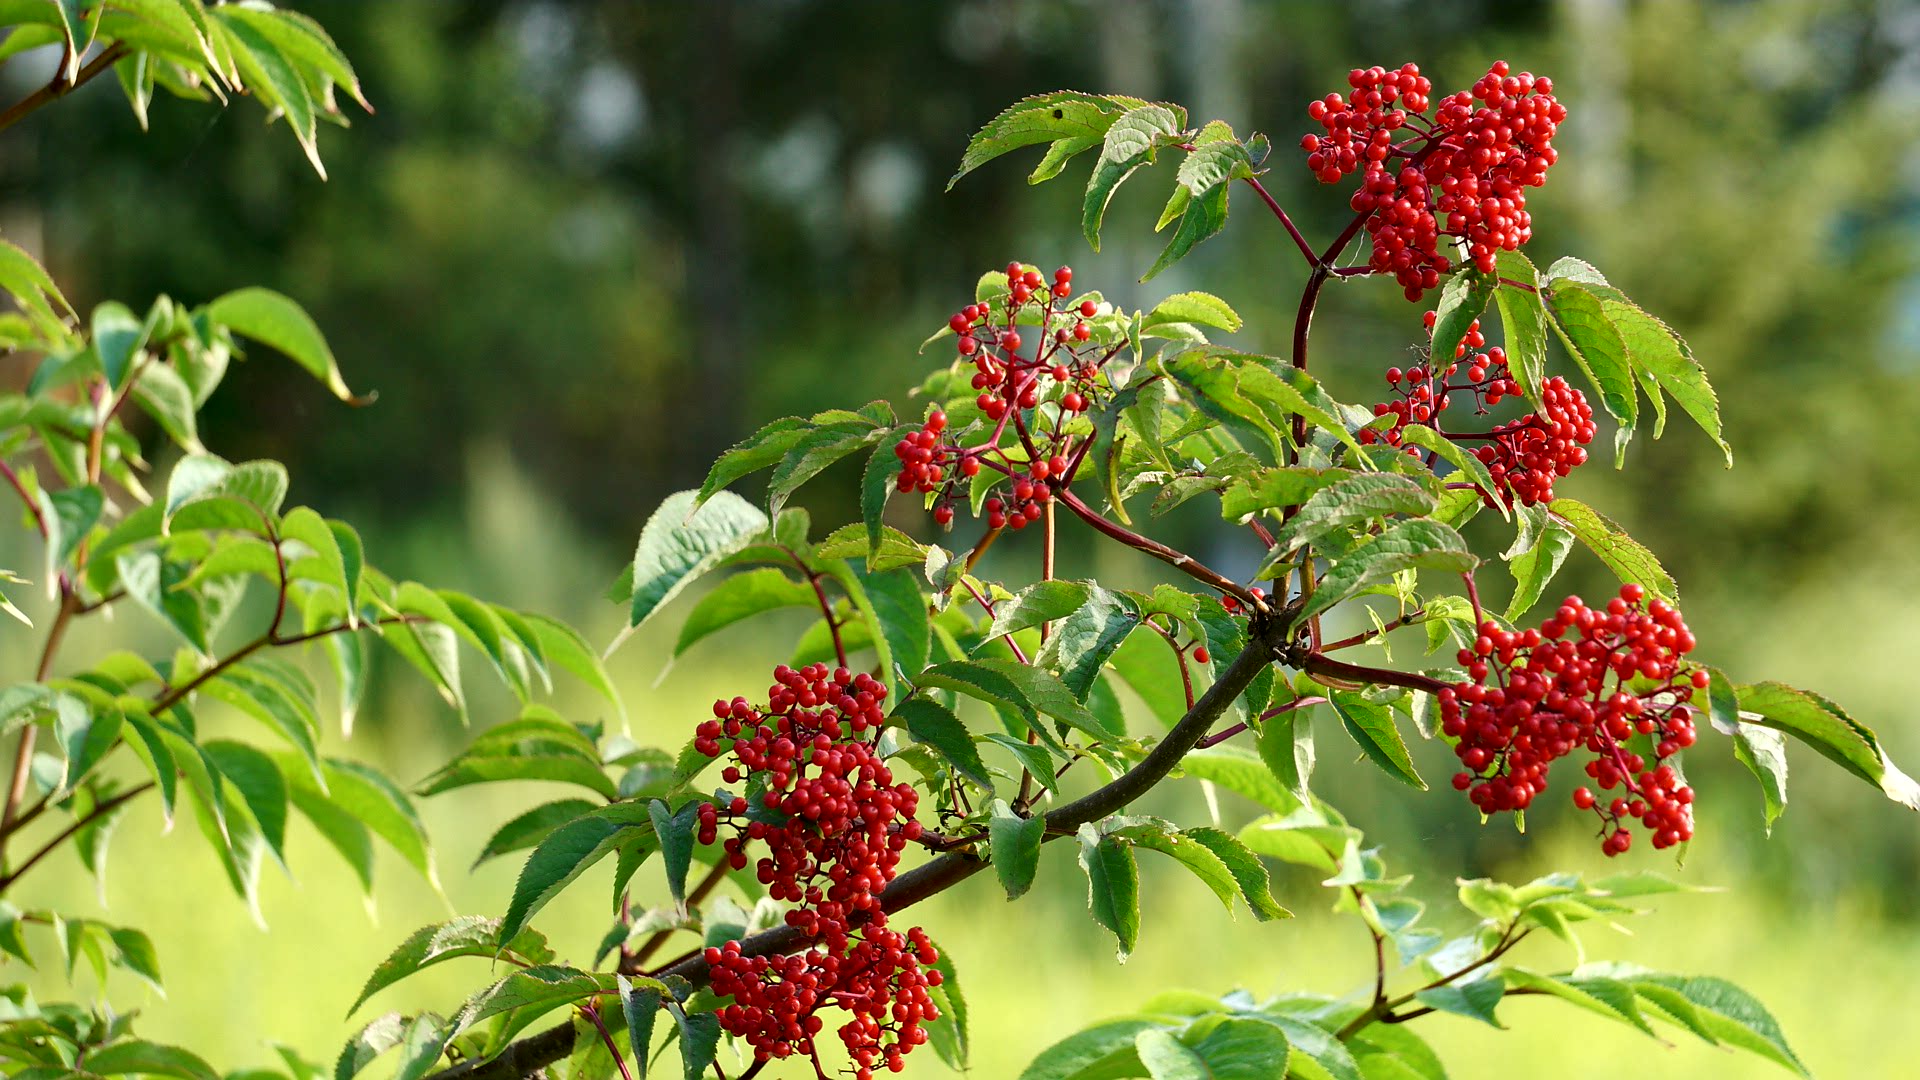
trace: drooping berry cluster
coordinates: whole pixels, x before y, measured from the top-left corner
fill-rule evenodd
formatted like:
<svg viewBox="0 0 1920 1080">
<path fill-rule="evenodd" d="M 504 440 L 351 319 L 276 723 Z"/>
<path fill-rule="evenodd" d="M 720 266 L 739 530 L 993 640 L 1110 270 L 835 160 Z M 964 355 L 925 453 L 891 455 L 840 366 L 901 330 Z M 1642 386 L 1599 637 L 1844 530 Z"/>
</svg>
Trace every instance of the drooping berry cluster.
<svg viewBox="0 0 1920 1080">
<path fill-rule="evenodd" d="M 1588 460 L 1586 448 L 1596 434 L 1592 410 L 1584 395 L 1557 375 L 1541 386 L 1542 410 L 1477 433 L 1442 431 L 1441 415 L 1463 394 L 1473 395 L 1476 415 L 1522 392 L 1510 369 L 1506 353 L 1498 346 L 1487 348 L 1477 319 L 1456 347 L 1454 359 L 1442 368 L 1430 361 L 1405 370 L 1389 368 L 1384 378 L 1397 397 L 1373 406 L 1374 416 L 1393 416 L 1392 426 L 1382 429 L 1365 428 L 1358 434 L 1361 443 L 1403 446 L 1405 429 L 1412 424 L 1427 425 L 1456 442 L 1486 441 L 1474 451 L 1495 482 L 1495 491 L 1480 490 L 1489 507 L 1497 497 L 1509 505 L 1517 501 L 1529 506 L 1554 499 L 1553 482 Z M 1407 454 L 1419 458 L 1424 452 L 1419 446 L 1405 446 Z M 1435 323 L 1435 312 L 1425 313 L 1429 336 Z M 1456 381 L 1464 368 L 1464 381 Z"/>
<path fill-rule="evenodd" d="M 1657 599 L 1648 600 L 1641 585 L 1627 584 L 1602 608 L 1590 607 L 1571 595 L 1540 628 L 1509 632 L 1489 620 L 1481 625 L 1478 639 L 1458 656 L 1470 679 L 1439 692 L 1443 734 L 1456 741 L 1455 751 L 1465 769 L 1452 779 L 1484 814 L 1525 810 L 1547 787 L 1551 762 L 1582 749 L 1594 754 L 1584 769 L 1602 790 L 1622 793 L 1605 801 L 1585 786 L 1573 791 L 1573 804 L 1601 817 L 1604 852 L 1619 855 L 1632 845 L 1628 818 L 1638 818 L 1660 849 L 1692 839 L 1692 792 L 1669 761 L 1696 741 L 1690 698 L 1709 681 L 1706 672 L 1683 661 L 1696 642 L 1676 609 Z"/>
<path fill-rule="evenodd" d="M 1540 186 L 1558 155 L 1551 142 L 1567 111 L 1552 95 L 1552 80 L 1527 73 L 1512 75 L 1507 62 L 1499 61 L 1469 89 L 1441 98 L 1431 120 L 1426 115 L 1432 84 L 1410 63 L 1394 71 L 1378 67 L 1350 71 L 1351 99 L 1334 92 L 1309 104 L 1308 115 L 1322 125 L 1325 134 L 1308 134 L 1301 139 L 1308 166 L 1323 183 L 1336 183 L 1351 172 L 1364 170 L 1362 183 L 1351 199 L 1352 208 L 1364 215 L 1373 246 L 1368 266 L 1377 273 L 1393 273 L 1410 300 L 1417 300 L 1453 267 L 1440 248 L 1441 236 L 1456 238 L 1465 245 L 1467 259 L 1484 272 L 1494 272 L 1496 251 L 1516 249 L 1531 237 L 1531 218 L 1525 208 L 1525 188 Z"/>
<path fill-rule="evenodd" d="M 955 503 L 971 494 L 960 485 L 989 469 L 1002 477 L 994 492 L 981 502 L 991 528 L 1022 528 L 1040 518 L 1057 488 L 1068 482 L 1091 443 L 1090 435 L 1068 429 L 1072 418 L 1087 411 L 1104 391 L 1102 369 L 1120 350 L 1097 339 L 1091 321 L 1102 313 L 1102 305 L 1089 297 L 1072 304 L 1072 269 L 1057 268 L 1050 283 L 1037 271 L 1012 262 L 1005 268 L 1007 292 L 997 299 L 965 306 L 949 319 L 959 356 L 975 368 L 970 387 L 979 392 L 974 402 L 986 422 L 950 432 L 948 416 L 936 408 L 919 429 L 895 445 L 901 467 L 896 483 L 900 491 L 932 493 L 935 519 L 943 526 L 952 523 Z M 1010 430 L 1015 437 L 1011 445 L 1001 445 Z"/>
<path fill-rule="evenodd" d="M 903 848 L 921 836 L 915 789 L 897 783 L 874 747 L 885 716 L 886 686 L 869 676 L 818 664 L 799 669 L 777 666 L 764 710 L 739 697 L 714 703 L 714 717 L 696 728 L 695 750 L 709 757 L 731 757 L 721 776 L 727 784 L 747 782 L 748 796 L 732 795 L 699 806 L 697 839 L 703 844 L 715 844 L 723 827 L 731 832 L 722 845 L 731 867 L 746 868 L 750 843 L 766 843 L 768 853 L 755 864 L 756 875 L 774 899 L 796 904 L 784 920 L 814 940 L 810 951 L 789 957 L 744 957 L 737 942 L 706 950 L 715 992 L 735 999 L 718 1013 L 723 1028 L 747 1040 L 759 1058 L 808 1057 L 820 1069 L 814 1039 L 825 1026 L 817 1011 L 832 1006 L 854 1014 L 837 1032 L 865 1078 L 876 1065 L 898 1071 L 902 1056 L 927 1038 L 921 1024 L 938 1016 L 926 989 L 940 982 L 932 947 L 917 927 L 902 935 L 889 929 L 879 895 L 895 875 Z"/>
</svg>

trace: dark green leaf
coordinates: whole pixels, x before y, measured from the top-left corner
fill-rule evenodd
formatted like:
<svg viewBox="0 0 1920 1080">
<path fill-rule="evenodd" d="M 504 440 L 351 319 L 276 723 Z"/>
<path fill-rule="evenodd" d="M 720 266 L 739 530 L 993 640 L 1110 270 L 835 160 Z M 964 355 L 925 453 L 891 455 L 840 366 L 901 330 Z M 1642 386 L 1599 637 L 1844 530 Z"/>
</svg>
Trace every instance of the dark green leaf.
<svg viewBox="0 0 1920 1080">
<path fill-rule="evenodd" d="M 323 383 L 341 400 L 351 402 L 359 401 L 344 382 L 336 360 L 319 328 L 300 305 L 282 294 L 260 287 L 247 287 L 224 295 L 207 305 L 204 312 L 212 321 L 282 352 Z"/>
<path fill-rule="evenodd" d="M 1031 887 L 1037 872 L 1040 849 L 1045 837 L 1045 821 L 1041 816 L 1019 817 L 1003 800 L 994 800 L 989 824 L 990 853 L 996 873 L 1010 900 L 1019 898 Z"/>
<path fill-rule="evenodd" d="M 1090 823 L 1079 828 L 1080 849 L 1079 862 L 1089 881 L 1089 906 L 1095 920 L 1115 934 L 1119 946 L 1118 955 L 1123 962 L 1137 943 L 1140 927 L 1138 872 L 1130 843 L 1119 838 L 1102 834 Z"/>
<path fill-rule="evenodd" d="M 1393 708 L 1371 701 L 1364 694 L 1342 690 L 1333 690 L 1328 692 L 1333 706 L 1348 733 L 1372 761 L 1391 776 L 1421 790 L 1426 790 L 1427 786 L 1417 773 L 1395 724 Z"/>
<path fill-rule="evenodd" d="M 502 926 L 502 937 L 510 939 L 518 934 L 537 911 L 612 850 L 619 842 L 632 838 L 635 829 L 651 834 L 652 826 L 647 807 L 632 803 L 618 803 L 601 808 L 556 829 L 534 849 L 519 877 Z"/>
<path fill-rule="evenodd" d="M 1089 585 L 1086 602 L 1060 619 L 1052 628 L 1052 633 L 1034 660 L 1040 666 L 1058 673 L 1063 684 L 1080 700 L 1085 701 L 1106 662 L 1140 623 L 1140 613 L 1136 604 L 1126 595 Z"/>
<path fill-rule="evenodd" d="M 815 605 L 817 598 L 811 585 L 795 580 L 779 568 L 764 567 L 734 575 L 701 598 L 686 618 L 673 651 L 676 657 L 698 641 L 722 628 L 764 612 L 787 607 Z"/>
<path fill-rule="evenodd" d="M 644 526 L 633 563 L 634 588 L 630 604 L 629 629 L 638 627 L 683 588 L 732 551 L 764 531 L 770 523 L 766 515 L 736 495 L 722 492 L 698 507 L 692 492 L 680 492 L 665 500 Z"/>
<path fill-rule="evenodd" d="M 906 698 L 895 710 L 891 719 L 903 725 L 914 740 L 932 748 L 964 779 L 984 789 L 991 789 L 991 777 L 966 727 L 954 713 L 939 703 L 924 696 L 917 695 Z"/>
<path fill-rule="evenodd" d="M 583 799 L 564 799 L 538 806 L 517 816 L 501 826 L 484 844 L 473 865 L 476 867 L 492 858 L 536 845 L 558 827 L 592 810 L 599 804 Z"/>
<path fill-rule="evenodd" d="M 510 942 L 502 943 L 499 935 L 500 919 L 475 916 L 462 916 L 449 921 L 424 927 L 412 934 L 375 969 L 348 1011 L 349 1016 L 376 993 L 428 967 L 455 958 L 478 957 L 490 960 L 503 953 L 524 964 L 543 964 L 552 961 L 552 952 L 542 934 L 526 929 Z"/>
<path fill-rule="evenodd" d="M 655 839 L 662 854 L 669 890 L 676 903 L 684 905 L 686 896 L 685 888 L 698 826 L 699 801 L 688 801 L 676 812 L 671 811 L 664 801 L 656 799 L 648 803 L 648 813 L 653 825 Z"/>
</svg>

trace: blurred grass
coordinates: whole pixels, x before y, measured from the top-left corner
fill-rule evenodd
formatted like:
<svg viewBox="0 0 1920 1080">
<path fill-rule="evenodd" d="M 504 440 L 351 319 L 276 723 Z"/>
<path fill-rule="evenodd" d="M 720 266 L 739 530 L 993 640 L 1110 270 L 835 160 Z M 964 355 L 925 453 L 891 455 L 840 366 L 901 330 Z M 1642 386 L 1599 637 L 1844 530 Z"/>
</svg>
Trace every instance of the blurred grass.
<svg viewBox="0 0 1920 1080">
<path fill-rule="evenodd" d="M 142 1032 L 197 1048 L 224 1069 L 266 1062 L 272 1039 L 328 1064 L 356 1025 L 388 1009 L 450 1011 L 492 974 L 483 960 L 451 962 L 383 993 L 351 1022 L 342 1014 L 369 972 L 408 931 L 455 914 L 500 914 L 521 861 L 513 855 L 466 873 L 468 862 L 495 825 L 562 790 L 527 784 L 458 790 L 423 803 L 448 896 L 439 897 L 396 858 L 383 855 L 371 912 L 318 836 L 297 820 L 289 842 L 292 879 L 269 866 L 261 889 L 266 932 L 254 927 L 189 818 L 165 835 L 156 804 L 140 803 L 118 826 L 102 904 L 95 882 L 64 852 L 28 880 L 15 902 L 135 925 L 154 936 L 167 978 L 167 1000 L 116 976 L 111 1000 L 143 1011 Z M 1885 805 L 1876 795 L 1799 753 L 1793 804 L 1773 841 L 1759 842 L 1758 797 L 1738 771 L 1702 766 L 1703 826 L 1684 866 L 1638 851 L 1626 862 L 1730 891 L 1659 898 L 1655 915 L 1585 933 L 1589 956 L 1735 980 L 1765 1000 L 1810 1068 L 1824 1076 L 1899 1076 L 1920 1053 L 1920 1031 L 1905 1023 L 1908 973 L 1920 962 L 1920 935 L 1890 912 L 1829 831 Z M 1297 919 L 1265 924 L 1228 916 L 1196 881 L 1144 854 L 1143 942 L 1128 964 L 1115 964 L 1112 940 L 1086 916 L 1084 884 L 1069 844 L 1049 845 L 1036 891 L 1011 906 L 986 874 L 912 911 L 956 960 L 973 1015 L 974 1076 L 1009 1078 L 1061 1034 L 1132 1009 L 1161 989 L 1347 992 L 1371 979 L 1371 951 L 1358 924 L 1325 911 L 1331 899 L 1305 871 L 1275 864 L 1276 886 Z M 1533 833 L 1521 838 L 1503 823 L 1481 828 L 1451 792 L 1408 792 L 1355 761 L 1331 723 L 1321 723 L 1319 789 L 1386 848 L 1391 866 L 1420 874 L 1413 888 L 1442 928 L 1464 930 L 1471 921 L 1450 899 L 1454 874 L 1492 872 L 1511 881 L 1566 867 L 1598 874 L 1616 869 L 1563 813 L 1536 813 Z M 556 509 L 497 452 L 479 451 L 469 458 L 477 498 L 466 523 L 473 544 L 442 528 L 369 546 L 395 570 L 493 593 L 577 619 L 592 641 L 610 641 L 620 616 L 610 605 L 579 606 L 616 564 L 570 533 Z M 1464 1078 L 1497 1068 L 1522 1076 L 1771 1077 L 1775 1067 L 1674 1035 L 1670 1047 L 1553 1001 L 1515 1000 L 1502 1007 L 1507 1033 L 1448 1016 L 1419 1022 Z M 758 691 L 802 622 L 735 629 L 702 644 L 655 683 L 677 624 L 672 612 L 624 646 L 613 662 L 639 742 L 675 748 L 715 695 Z M 468 736 L 416 678 L 402 669 L 366 705 L 351 743 L 329 734 L 330 751 L 380 762 L 406 783 L 426 775 Z M 583 965 L 611 920 L 608 868 L 600 868 L 537 918 L 564 958 Z M 1809 676 L 1875 659 L 1844 631 L 1807 639 L 1790 655 L 1763 626 L 1744 636 L 1728 626 L 1743 668 L 1804 667 Z M 86 625 L 66 654 L 74 664 L 120 633 L 164 645 L 142 613 L 124 611 L 113 626 Z M 1193 822 L 1209 811 L 1191 784 L 1155 793 L 1146 808 Z M 512 702 L 481 679 L 470 679 L 476 725 L 508 715 Z M 1577 962 L 1561 943 L 1537 940 L 1522 947 L 1520 961 L 1555 970 Z M 570 685 L 556 704 L 576 720 L 603 716 L 606 706 Z M 8 673 L 27 660 L 22 632 L 0 631 Z M 637 903 L 665 903 L 657 868 L 639 875 Z M 1219 812 L 1231 829 L 1260 811 L 1225 794 Z M 64 997 L 64 979 L 50 970 L 32 982 L 44 1000 Z M 1806 619 L 1846 598 L 1805 590 Z M 920 1054 L 908 1075 L 943 1075 L 931 1052 Z M 1444 776 L 1443 754 L 1417 747 L 1428 775 Z"/>
</svg>

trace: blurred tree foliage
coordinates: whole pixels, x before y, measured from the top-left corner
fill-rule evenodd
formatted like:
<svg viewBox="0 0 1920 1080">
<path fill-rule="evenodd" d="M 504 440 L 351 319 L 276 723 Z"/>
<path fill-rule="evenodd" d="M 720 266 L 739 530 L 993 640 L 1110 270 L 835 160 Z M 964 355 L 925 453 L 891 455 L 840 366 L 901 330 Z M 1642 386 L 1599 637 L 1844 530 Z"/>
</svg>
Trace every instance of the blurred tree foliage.
<svg viewBox="0 0 1920 1080">
<path fill-rule="evenodd" d="M 38 223 L 51 267 L 83 309 L 100 296 L 205 298 L 253 281 L 296 295 L 326 328 L 355 383 L 379 389 L 378 406 L 343 416 L 279 365 L 247 365 L 203 421 L 207 444 L 227 457 L 275 456 L 312 486 L 295 497 L 398 524 L 460 511 L 466 447 L 500 443 L 613 554 L 664 492 L 691 485 L 715 453 L 767 418 L 912 386 L 931 363 L 912 348 L 961 300 L 980 269 L 1009 260 L 1074 263 L 1083 281 L 1133 304 L 1147 293 L 1131 283 L 1157 248 L 1143 183 L 1119 196 L 1097 258 L 1076 235 L 1069 184 L 1024 193 L 1024 169 L 1001 162 L 940 194 L 967 134 L 1014 96 L 1068 86 L 1175 99 L 1275 138 L 1269 185 L 1310 235 L 1331 235 L 1349 212 L 1297 163 L 1303 101 L 1340 87 L 1349 66 L 1417 60 L 1443 84 L 1466 79 L 1498 56 L 1553 75 L 1570 109 L 1566 167 L 1533 202 L 1542 257 L 1578 248 L 1683 331 L 1720 384 L 1740 391 L 1722 404 L 1741 471 L 1728 479 L 1712 446 L 1685 434 L 1632 448 L 1645 459 L 1629 481 L 1597 468 L 1579 477 L 1696 588 L 1688 611 L 1728 648 L 1794 632 L 1756 617 L 1770 596 L 1819 583 L 1844 561 L 1894 566 L 1919 520 L 1920 319 L 1920 17 L 1910 4 L 1869 0 L 1559 0 L 1553 4 L 1183 0 L 693 3 L 307 0 L 359 67 L 377 112 L 347 138 L 323 132 L 333 180 L 324 184 L 247 114 L 166 102 L 146 138 L 106 84 L 62 107 L 121 113 L 118 125 L 31 119 L 0 147 L 0 218 Z M 1278 349 L 1302 269 L 1272 222 L 1248 213 L 1152 289 L 1206 288 L 1229 298 L 1266 337 L 1241 346 Z M 1320 314 L 1321 375 L 1343 399 L 1370 401 L 1418 334 L 1417 315 L 1387 289 L 1337 289 Z M 1878 854 L 1851 870 L 1893 886 L 1916 873 L 1908 822 L 1888 810 Z M 1502 829 L 1449 832 L 1493 861 L 1511 842 Z M 0 68 L 15 92 L 42 80 L 42 55 Z M 1390 335 L 1358 316 L 1399 308 L 1406 334 Z M 1869 490 L 1909 515 L 1867 521 Z M 1621 206 L 1638 213 L 1633 228 L 1601 230 Z"/>
</svg>

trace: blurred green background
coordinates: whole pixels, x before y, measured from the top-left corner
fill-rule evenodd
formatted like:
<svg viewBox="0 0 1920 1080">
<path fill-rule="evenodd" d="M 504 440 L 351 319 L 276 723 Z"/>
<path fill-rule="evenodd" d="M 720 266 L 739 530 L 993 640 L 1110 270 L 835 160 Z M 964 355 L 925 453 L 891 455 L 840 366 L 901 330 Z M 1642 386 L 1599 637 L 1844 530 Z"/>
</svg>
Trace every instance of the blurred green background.
<svg viewBox="0 0 1920 1080">
<path fill-rule="evenodd" d="M 1148 227 L 1170 176 L 1139 178 L 1116 199 L 1098 257 L 1077 236 L 1078 183 L 1026 188 L 1027 158 L 999 162 L 940 193 L 968 134 L 1015 97 L 1062 86 L 1172 99 L 1275 138 L 1270 187 L 1313 238 L 1345 220 L 1344 196 L 1314 185 L 1293 151 L 1310 98 L 1343 86 L 1348 67 L 1416 60 L 1442 86 L 1466 85 L 1496 57 L 1553 77 L 1570 112 L 1553 181 L 1533 198 L 1536 262 L 1578 253 L 1686 335 L 1719 388 L 1738 471 L 1690 428 L 1634 443 L 1624 474 L 1595 463 L 1563 483 L 1662 554 L 1707 657 L 1743 681 L 1770 677 L 1823 690 L 1880 731 L 1897 759 L 1920 764 L 1920 724 L 1911 715 L 1920 502 L 1920 7 L 1891 0 L 1252 3 L 1247 0 L 907 3 L 385 2 L 303 2 L 352 56 L 379 113 L 322 135 L 328 183 L 255 111 L 158 102 L 146 135 L 106 80 L 0 137 L 0 229 L 42 254 L 77 306 L 165 293 L 192 303 L 256 282 L 293 294 L 324 326 L 354 386 L 379 390 L 377 406 L 351 411 L 264 355 L 233 373 L 201 428 L 215 453 L 287 461 L 296 499 L 357 523 L 384 568 L 568 618 L 605 643 L 621 614 L 598 599 L 660 497 L 696 483 L 717 451 L 778 415 L 890 396 L 900 406 L 932 361 L 913 352 L 987 269 L 1012 259 L 1076 266 L 1076 280 L 1129 306 L 1194 287 L 1220 293 L 1249 319 L 1239 346 L 1281 349 L 1303 272 L 1283 234 L 1243 193 L 1228 232 L 1146 287 L 1134 282 L 1158 248 Z M 1591 954 L 1737 979 L 1773 1006 L 1808 1065 L 1825 1076 L 1903 1076 L 1920 1056 L 1909 987 L 1920 952 L 1920 822 L 1807 752 L 1794 753 L 1790 811 L 1766 838 L 1757 790 L 1711 735 L 1690 763 L 1703 821 L 1684 867 L 1637 849 L 1629 860 L 1729 892 L 1669 899 L 1629 937 L 1594 931 Z M 429 802 L 450 902 L 390 865 L 371 919 L 312 833 L 295 836 L 294 881 L 271 880 L 257 931 L 197 839 L 167 835 L 151 805 L 127 815 L 104 887 L 66 860 L 14 899 L 137 922 L 160 944 L 171 996 L 115 985 L 150 1036 L 195 1046 L 224 1068 L 264 1062 L 272 1039 L 329 1062 L 351 1027 L 340 1014 L 367 973 L 405 932 L 452 912 L 498 913 L 516 860 L 463 872 L 485 836 L 537 793 L 480 789 Z M 976 1020 L 976 1076 L 1007 1078 L 1059 1033 L 1131 1007 L 1162 987 L 1346 990 L 1370 977 L 1364 932 L 1332 923 L 1306 874 L 1282 874 L 1291 923 L 1231 923 L 1196 884 L 1149 865 L 1143 947 L 1123 968 L 1091 920 L 1069 855 L 1051 852 L 1037 893 L 1006 910 L 992 883 L 977 880 L 915 912 L 956 957 Z M 1606 862 L 1569 813 L 1536 813 L 1528 835 L 1477 825 L 1463 798 L 1411 792 L 1350 761 L 1337 732 L 1323 724 L 1321 790 L 1443 901 L 1455 875 L 1521 876 Z M 1771 1067 L 1692 1044 L 1670 1048 L 1550 1003 L 1513 1001 L 1504 1033 L 1449 1017 L 1422 1022 L 1460 1075 L 1764 1077 Z M 666 630 L 644 632 L 613 660 L 641 742 L 676 746 L 712 697 L 758 691 L 794 629 L 776 623 L 710 640 L 662 676 Z M 1368 401 L 1419 334 L 1418 312 L 1386 285 L 1332 289 L 1315 326 L 1316 370 L 1341 399 Z M 466 737 L 419 684 L 383 678 L 348 752 L 422 777 Z M 1222 569 L 1250 571 L 1254 554 L 1195 503 L 1160 527 Z M 588 883 L 540 921 L 580 961 L 608 924 L 602 887 Z M 390 990 L 373 1008 L 449 1008 L 486 974 L 475 961 Z M 1150 581 L 1154 569 L 1091 547 L 1069 526 L 1062 573 Z M 808 490 L 817 525 L 852 518 L 851 471 L 835 470 Z M 43 82 L 53 58 L 34 52 L 0 66 L 9 99 Z M 0 625 L 0 677 L 28 678 L 33 641 Z M 1603 571 L 1576 554 L 1562 583 L 1603 593 Z M 1155 796 L 1159 809 L 1198 818 L 1209 808 L 1191 793 Z M 1030 575 L 1031 552 L 1009 544 L 987 569 Z M 0 537 L 0 565 L 32 565 L 23 536 Z M 506 716 L 508 701 L 479 693 L 477 723 Z M 1254 811 L 1226 797 L 1218 811 L 1233 826 Z M 154 634 L 137 612 L 107 632 Z M 582 721 L 600 714 L 583 696 L 563 702 Z M 1573 963 L 1539 944 L 1534 963 Z M 79 635 L 70 663 L 104 639 Z M 944 1071 L 924 1053 L 909 1074 Z"/>
</svg>

